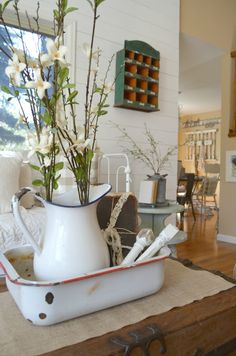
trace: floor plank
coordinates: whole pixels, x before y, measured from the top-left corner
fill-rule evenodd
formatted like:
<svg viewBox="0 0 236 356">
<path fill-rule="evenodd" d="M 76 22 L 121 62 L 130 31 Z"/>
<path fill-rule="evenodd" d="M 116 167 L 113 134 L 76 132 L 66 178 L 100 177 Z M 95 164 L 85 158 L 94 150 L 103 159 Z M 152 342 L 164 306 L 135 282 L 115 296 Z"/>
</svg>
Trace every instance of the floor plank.
<svg viewBox="0 0 236 356">
<path fill-rule="evenodd" d="M 188 237 L 187 241 L 177 246 L 177 257 L 190 259 L 193 263 L 210 270 L 218 270 L 231 277 L 233 276 L 233 269 L 236 262 L 236 245 L 228 243 L 220 242 L 216 240 L 217 232 L 216 226 L 217 224 L 217 214 L 215 211 L 212 216 L 205 219 L 201 214 L 197 214 L 195 223 L 189 209 L 185 214 L 182 224 L 180 224 L 180 217 L 178 217 L 177 225 L 185 231 Z"/>
</svg>

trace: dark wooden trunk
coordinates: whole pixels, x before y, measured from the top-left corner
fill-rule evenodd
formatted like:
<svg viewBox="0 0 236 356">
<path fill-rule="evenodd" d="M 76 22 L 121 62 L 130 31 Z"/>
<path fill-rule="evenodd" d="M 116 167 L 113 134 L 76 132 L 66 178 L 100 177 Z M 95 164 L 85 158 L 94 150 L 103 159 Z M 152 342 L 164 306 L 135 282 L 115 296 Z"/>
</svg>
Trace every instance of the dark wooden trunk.
<svg viewBox="0 0 236 356">
<path fill-rule="evenodd" d="M 175 356 L 206 355 L 212 356 L 219 355 L 236 355 L 236 323 L 236 287 L 232 288 L 182 307 L 177 307 L 167 312 L 157 315 L 151 316 L 146 319 L 113 332 L 73 345 L 45 354 L 46 355 L 59 355 L 104 356 L 118 355 L 145 356 L 171 355 Z M 190 263 L 187 263 L 191 268 L 197 268 Z"/>
</svg>

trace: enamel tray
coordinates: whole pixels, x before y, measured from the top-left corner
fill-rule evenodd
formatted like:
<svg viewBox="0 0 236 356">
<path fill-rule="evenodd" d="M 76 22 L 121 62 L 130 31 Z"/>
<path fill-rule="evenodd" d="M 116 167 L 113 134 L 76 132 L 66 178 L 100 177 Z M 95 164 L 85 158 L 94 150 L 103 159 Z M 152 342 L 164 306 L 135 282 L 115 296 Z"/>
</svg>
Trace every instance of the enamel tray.
<svg viewBox="0 0 236 356">
<path fill-rule="evenodd" d="M 36 281 L 33 272 L 33 250 L 29 245 L 9 250 L 4 253 L 0 253 L 0 271 L 6 276 L 6 283 L 9 291 L 21 312 L 26 319 L 37 325 L 49 325 L 64 321 L 123 303 L 128 302 L 155 293 L 162 287 L 164 280 L 164 259 L 168 257 L 170 253 L 169 247 L 165 247 L 160 250 L 159 255 L 144 262 L 136 263 L 126 266 L 117 266 L 108 268 L 91 273 L 81 275 L 75 278 L 61 281 Z"/>
</svg>

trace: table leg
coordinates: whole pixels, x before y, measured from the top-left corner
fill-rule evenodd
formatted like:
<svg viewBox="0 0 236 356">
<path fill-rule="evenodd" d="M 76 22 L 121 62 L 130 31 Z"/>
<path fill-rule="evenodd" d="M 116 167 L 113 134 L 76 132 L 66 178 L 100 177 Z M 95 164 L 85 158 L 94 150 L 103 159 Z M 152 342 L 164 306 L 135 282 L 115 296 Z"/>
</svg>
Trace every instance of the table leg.
<svg viewBox="0 0 236 356">
<path fill-rule="evenodd" d="M 165 226 L 165 219 L 171 214 L 142 214 L 142 213 L 140 214 L 141 220 L 141 228 L 150 228 L 152 229 L 155 236 L 158 236 Z"/>
</svg>

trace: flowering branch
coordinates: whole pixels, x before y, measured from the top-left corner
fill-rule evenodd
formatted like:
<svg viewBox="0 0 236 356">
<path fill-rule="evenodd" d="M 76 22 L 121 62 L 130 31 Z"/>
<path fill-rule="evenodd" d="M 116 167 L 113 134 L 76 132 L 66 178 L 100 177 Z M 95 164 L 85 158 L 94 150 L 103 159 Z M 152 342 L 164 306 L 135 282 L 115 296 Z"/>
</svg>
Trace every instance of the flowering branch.
<svg viewBox="0 0 236 356">
<path fill-rule="evenodd" d="M 176 146 L 168 147 L 167 153 L 162 157 L 159 145 L 159 141 L 156 141 L 150 130 L 145 124 L 145 133 L 147 140 L 148 145 L 148 149 L 145 150 L 140 147 L 133 138 L 129 135 L 125 129 L 121 128 L 116 124 L 114 124 L 118 130 L 122 132 L 124 138 L 131 144 L 131 148 L 127 148 L 126 151 L 130 154 L 136 159 L 142 161 L 147 167 L 151 169 L 154 174 L 161 174 L 161 171 L 166 168 L 169 161 L 170 157 L 176 153 L 177 148 Z"/>
<path fill-rule="evenodd" d="M 21 17 L 18 5 L 21 0 L 12 0 L 13 5 L 20 30 L 19 37 L 22 49 L 15 48 L 9 32 L 3 18 L 4 11 L 11 2 L 7 1 L 0 5 L 0 22 L 4 25 L 9 53 L 9 59 L 6 71 L 10 83 L 10 87 L 2 87 L 3 91 L 9 95 L 9 100 L 13 99 L 17 101 L 20 107 L 21 122 L 25 123 L 28 129 L 28 141 L 31 148 L 30 155 L 36 154 L 40 165 L 31 165 L 36 170 L 42 174 L 42 178 L 33 182 L 34 184 L 45 188 L 45 195 L 47 200 L 52 200 L 53 192 L 57 188 L 60 177 L 59 171 L 63 168 L 63 163 L 59 161 L 59 154 L 63 153 L 68 163 L 68 167 L 74 175 L 81 204 L 89 202 L 90 175 L 92 158 L 95 147 L 99 118 L 107 113 L 107 98 L 115 83 L 108 85 L 107 80 L 113 57 L 108 63 L 108 67 L 101 85 L 97 84 L 98 74 L 97 74 L 101 50 L 93 51 L 97 18 L 99 19 L 98 8 L 105 0 L 87 0 L 93 12 L 93 21 L 90 45 L 85 47 L 88 58 L 88 68 L 85 95 L 85 108 L 83 125 L 77 117 L 75 107 L 77 103 L 78 92 L 70 81 L 68 64 L 66 60 L 67 49 L 64 44 L 64 28 L 65 16 L 77 9 L 68 5 L 68 0 L 57 0 L 57 5 L 53 12 L 54 34 L 55 38 L 46 38 L 46 53 L 41 53 L 39 42 L 37 59 L 31 57 L 24 39 L 21 22 Z M 27 116 L 21 101 L 22 90 L 26 96 L 30 107 L 31 117 Z M 36 33 L 40 34 L 39 15 L 40 5 L 38 1 L 36 15 L 33 19 L 35 23 Z M 30 30 L 34 32 L 30 17 L 26 14 L 27 19 Z M 98 100 L 95 109 L 93 105 L 94 100 Z M 97 67 L 93 69 L 94 59 Z"/>
</svg>

